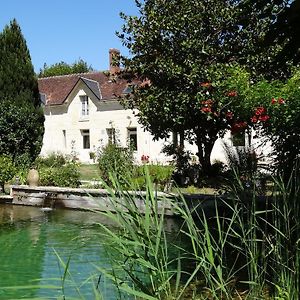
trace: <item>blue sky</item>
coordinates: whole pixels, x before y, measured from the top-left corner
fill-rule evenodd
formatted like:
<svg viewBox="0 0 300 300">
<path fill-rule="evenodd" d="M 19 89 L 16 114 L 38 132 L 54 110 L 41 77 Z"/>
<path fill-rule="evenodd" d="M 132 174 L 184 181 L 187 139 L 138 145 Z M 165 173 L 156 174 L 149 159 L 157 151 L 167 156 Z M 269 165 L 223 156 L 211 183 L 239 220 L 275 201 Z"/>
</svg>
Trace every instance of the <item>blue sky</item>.
<svg viewBox="0 0 300 300">
<path fill-rule="evenodd" d="M 57 62 L 64 61 L 68 63 L 72 63 L 80 58 L 84 60 L 96 70 L 104 70 L 108 69 L 108 52 L 109 48 L 117 48 L 121 50 L 122 54 L 128 55 L 127 49 L 123 47 L 121 41 L 116 37 L 115 32 L 121 29 L 123 21 L 119 16 L 120 11 L 132 15 L 137 15 L 137 9 L 133 0 L 84 0 L 86 1 L 72 0 L 11 0 L 7 1 L 2 1 L 0 12 L 0 32 L 11 19 L 16 18 L 21 27 L 24 36 L 31 55 L 32 60 L 36 73 L 46 63 L 50 65 Z"/>
</svg>

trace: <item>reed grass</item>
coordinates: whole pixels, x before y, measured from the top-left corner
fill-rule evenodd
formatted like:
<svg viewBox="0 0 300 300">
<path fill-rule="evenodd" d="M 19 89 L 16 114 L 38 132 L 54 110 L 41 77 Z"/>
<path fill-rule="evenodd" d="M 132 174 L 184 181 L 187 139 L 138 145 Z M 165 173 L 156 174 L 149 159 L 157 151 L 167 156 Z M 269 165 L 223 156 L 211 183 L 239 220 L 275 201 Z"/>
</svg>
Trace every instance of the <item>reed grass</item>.
<svg viewBox="0 0 300 300">
<path fill-rule="evenodd" d="M 252 189 L 246 189 L 237 177 L 229 198 L 215 198 L 214 202 L 215 212 L 213 217 L 208 217 L 201 205 L 193 207 L 181 196 L 172 202 L 174 211 L 181 218 L 182 226 L 176 234 L 167 232 L 164 225 L 165 221 L 164 215 L 159 213 L 157 207 L 157 196 L 154 191 L 150 178 L 146 173 L 147 191 L 145 196 L 139 198 L 145 209 L 143 213 L 139 210 L 134 195 L 125 191 L 114 181 L 114 190 L 110 190 L 112 199 L 116 213 L 104 212 L 116 225 L 117 230 L 100 225 L 117 255 L 112 255 L 113 269 L 100 271 L 111 278 L 121 291 L 138 299 L 292 299 L 298 300 L 300 271 L 299 261 L 300 253 L 299 198 L 298 191 L 300 187 L 295 180 L 297 174 L 293 173 L 291 177 L 292 184 L 286 185 L 279 179 L 274 179 L 274 190 L 272 196 L 261 199 L 255 189 L 255 184 L 251 185 Z M 175 242 L 180 239 L 185 240 L 184 244 Z M 158 199 L 167 202 L 170 198 Z M 177 238 L 170 240 L 170 235 Z"/>
</svg>

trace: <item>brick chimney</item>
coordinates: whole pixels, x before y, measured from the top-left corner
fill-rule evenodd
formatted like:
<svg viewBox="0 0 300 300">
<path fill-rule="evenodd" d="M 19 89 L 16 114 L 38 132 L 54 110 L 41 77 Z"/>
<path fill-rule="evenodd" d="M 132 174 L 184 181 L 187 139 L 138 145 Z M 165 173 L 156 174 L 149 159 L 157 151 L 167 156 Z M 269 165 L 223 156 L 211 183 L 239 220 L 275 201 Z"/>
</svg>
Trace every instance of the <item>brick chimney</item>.
<svg viewBox="0 0 300 300">
<path fill-rule="evenodd" d="M 110 48 L 109 51 L 109 69 L 110 75 L 116 75 L 119 71 L 120 73 L 120 61 L 119 63 L 120 57 L 120 52 L 119 50 L 114 48 Z"/>
</svg>

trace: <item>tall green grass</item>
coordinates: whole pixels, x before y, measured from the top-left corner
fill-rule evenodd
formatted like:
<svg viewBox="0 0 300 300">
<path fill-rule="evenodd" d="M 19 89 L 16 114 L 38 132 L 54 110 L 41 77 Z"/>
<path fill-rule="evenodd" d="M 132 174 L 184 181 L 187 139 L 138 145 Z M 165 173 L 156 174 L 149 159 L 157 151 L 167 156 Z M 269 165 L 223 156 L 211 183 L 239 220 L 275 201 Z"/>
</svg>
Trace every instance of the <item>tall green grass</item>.
<svg viewBox="0 0 300 300">
<path fill-rule="evenodd" d="M 237 179 L 228 198 L 211 200 L 214 208 L 213 217 L 209 217 L 199 201 L 199 206 L 192 206 L 180 195 L 172 203 L 174 212 L 181 218 L 181 228 L 175 233 L 168 233 L 165 226 L 165 216 L 159 213 L 157 205 L 158 198 L 152 187 L 150 176 L 146 174 L 147 188 L 145 196 L 137 195 L 144 207 L 144 212 L 140 211 L 135 195 L 122 190 L 118 182 L 114 181 L 114 190 L 110 190 L 115 213 L 107 212 L 103 213 L 116 223 L 115 229 L 100 225 L 102 229 L 110 240 L 113 266 L 111 270 L 100 270 L 112 279 L 122 293 L 126 293 L 140 299 L 298 299 L 300 271 L 300 249 L 299 200 L 298 191 L 300 187 L 295 179 L 298 174 L 292 173 L 291 184 L 285 184 L 279 179 L 274 179 L 274 190 L 271 197 L 258 198 L 254 183 L 248 189 Z M 172 200 L 166 197 L 158 200 L 167 202 Z M 185 242 L 178 243 L 180 239 Z"/>
</svg>

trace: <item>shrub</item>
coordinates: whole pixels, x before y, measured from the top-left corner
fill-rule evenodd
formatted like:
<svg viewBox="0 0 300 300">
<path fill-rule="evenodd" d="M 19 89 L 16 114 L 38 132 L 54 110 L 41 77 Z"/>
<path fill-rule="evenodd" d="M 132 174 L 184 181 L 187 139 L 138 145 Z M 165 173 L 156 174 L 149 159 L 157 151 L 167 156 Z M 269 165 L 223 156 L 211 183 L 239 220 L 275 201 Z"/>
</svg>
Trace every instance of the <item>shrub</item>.
<svg viewBox="0 0 300 300">
<path fill-rule="evenodd" d="M 62 154 L 58 153 L 52 153 L 46 157 L 38 157 L 35 162 L 35 166 L 36 165 L 39 172 L 40 180 L 40 184 L 44 186 L 49 186 L 72 187 L 78 187 L 80 183 L 79 181 L 80 175 L 78 165 L 67 157 Z"/>
<path fill-rule="evenodd" d="M 71 187 L 78 187 L 80 183 L 79 180 L 80 175 L 79 172 L 78 167 L 75 163 L 69 162 L 64 165 L 59 167 L 41 167 L 39 168 L 40 184 L 44 186 L 50 186 Z"/>
<path fill-rule="evenodd" d="M 99 154 L 99 158 L 98 162 L 100 171 L 100 176 L 107 184 L 112 185 L 111 175 L 112 173 L 116 174 L 117 179 L 119 183 L 123 186 L 129 186 L 134 168 L 133 163 L 133 151 L 129 148 L 123 148 L 115 144 L 109 143 L 101 149 Z"/>
<path fill-rule="evenodd" d="M 69 160 L 66 156 L 58 152 L 54 152 L 45 157 L 41 157 L 41 156 L 36 159 L 35 163 L 37 166 L 52 167 L 58 167 L 63 165 L 67 163 Z"/>
<path fill-rule="evenodd" d="M 160 187 L 164 189 L 170 182 L 172 178 L 172 175 L 175 169 L 175 167 L 171 165 L 156 165 L 152 164 L 150 165 L 145 165 L 137 167 L 135 171 L 135 175 L 133 181 L 140 187 L 144 187 L 146 183 L 145 177 L 146 169 L 147 169 L 150 176 L 152 182 Z"/>
<path fill-rule="evenodd" d="M 14 164 L 12 160 L 9 156 L 3 155 L 1 155 L 0 158 L 0 184 L 3 192 L 4 190 L 4 185 L 8 180 L 12 179 L 16 172 L 16 169 Z"/>
</svg>

